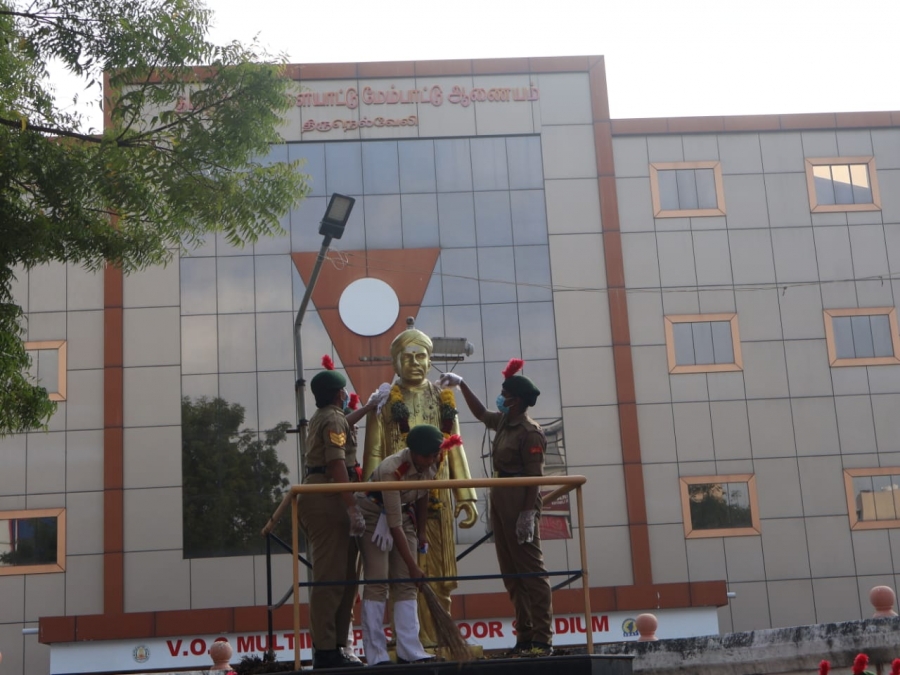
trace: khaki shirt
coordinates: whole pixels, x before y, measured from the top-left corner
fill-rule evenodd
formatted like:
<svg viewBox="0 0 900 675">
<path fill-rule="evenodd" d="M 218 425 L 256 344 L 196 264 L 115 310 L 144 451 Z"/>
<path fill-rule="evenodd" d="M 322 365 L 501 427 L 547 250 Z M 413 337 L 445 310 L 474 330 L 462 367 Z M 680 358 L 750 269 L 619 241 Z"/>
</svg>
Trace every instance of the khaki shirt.
<svg viewBox="0 0 900 675">
<path fill-rule="evenodd" d="M 438 463 L 434 464 L 423 472 L 417 470 L 410 456 L 411 452 L 408 447 L 384 459 L 374 470 L 369 482 L 429 480 L 433 479 L 438 469 Z M 428 490 L 424 489 L 417 490 L 407 489 L 403 490 L 391 490 L 382 492 L 383 506 L 389 527 L 400 527 L 402 523 L 402 507 L 428 495 Z M 366 509 L 370 510 L 377 505 L 367 499 Z M 367 486 L 373 489 L 377 486 Z"/>
<path fill-rule="evenodd" d="M 337 406 L 329 405 L 316 411 L 310 419 L 307 440 L 307 449 L 305 457 L 305 466 L 309 469 L 326 466 L 330 462 L 337 459 L 344 460 L 348 468 L 353 467 L 357 463 L 355 446 L 348 444 L 350 429 L 342 409 Z"/>
<path fill-rule="evenodd" d="M 492 459 L 494 472 L 506 476 L 543 476 L 544 456 L 546 449 L 546 438 L 539 424 L 525 414 L 514 421 L 510 421 L 506 415 L 498 412 L 489 411 L 484 414 L 481 421 L 489 428 L 496 432 L 492 445 Z"/>
</svg>

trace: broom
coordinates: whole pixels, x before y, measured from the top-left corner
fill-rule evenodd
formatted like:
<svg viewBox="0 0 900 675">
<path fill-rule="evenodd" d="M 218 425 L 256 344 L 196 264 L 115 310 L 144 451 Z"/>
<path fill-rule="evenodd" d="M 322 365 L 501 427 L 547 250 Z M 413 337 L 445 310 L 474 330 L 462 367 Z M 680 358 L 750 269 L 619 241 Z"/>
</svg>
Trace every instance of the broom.
<svg viewBox="0 0 900 675">
<path fill-rule="evenodd" d="M 445 610 L 436 594 L 429 584 L 421 584 L 420 591 L 424 596 L 427 607 L 432 618 L 435 631 L 435 635 L 439 648 L 446 650 L 452 661 L 464 662 L 472 660 L 472 655 L 468 645 L 461 635 L 455 623 L 449 613 Z"/>
</svg>

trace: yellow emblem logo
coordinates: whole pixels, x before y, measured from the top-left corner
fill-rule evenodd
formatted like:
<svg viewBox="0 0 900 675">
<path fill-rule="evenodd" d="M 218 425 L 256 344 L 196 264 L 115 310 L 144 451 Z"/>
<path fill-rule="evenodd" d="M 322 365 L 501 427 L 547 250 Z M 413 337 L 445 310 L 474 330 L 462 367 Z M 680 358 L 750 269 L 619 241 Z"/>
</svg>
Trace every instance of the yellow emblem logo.
<svg viewBox="0 0 900 675">
<path fill-rule="evenodd" d="M 331 431 L 329 435 L 331 443 L 336 446 L 344 446 L 346 442 L 346 434 L 342 432 L 342 433 Z"/>
</svg>

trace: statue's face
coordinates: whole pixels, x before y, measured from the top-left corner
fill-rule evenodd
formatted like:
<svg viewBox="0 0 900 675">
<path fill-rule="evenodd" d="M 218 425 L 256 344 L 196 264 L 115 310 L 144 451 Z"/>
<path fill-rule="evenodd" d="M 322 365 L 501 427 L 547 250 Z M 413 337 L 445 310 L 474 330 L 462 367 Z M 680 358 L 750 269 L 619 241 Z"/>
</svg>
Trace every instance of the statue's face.
<svg viewBox="0 0 900 675">
<path fill-rule="evenodd" d="M 418 345 L 409 345 L 399 354 L 395 362 L 395 371 L 403 383 L 415 385 L 420 384 L 425 378 L 430 368 L 430 357 L 425 347 Z"/>
</svg>

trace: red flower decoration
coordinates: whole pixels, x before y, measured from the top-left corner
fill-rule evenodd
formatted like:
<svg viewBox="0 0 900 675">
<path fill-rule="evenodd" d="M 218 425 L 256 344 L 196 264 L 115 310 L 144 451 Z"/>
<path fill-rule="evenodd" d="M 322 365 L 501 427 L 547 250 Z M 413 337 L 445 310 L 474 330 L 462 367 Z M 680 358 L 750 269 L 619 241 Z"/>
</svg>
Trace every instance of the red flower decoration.
<svg viewBox="0 0 900 675">
<path fill-rule="evenodd" d="M 900 675 L 900 658 L 892 660 L 891 675 Z"/>
<path fill-rule="evenodd" d="M 328 354 L 324 354 L 321 362 L 323 367 L 327 370 L 334 370 L 334 363 L 331 357 Z"/>
<path fill-rule="evenodd" d="M 506 367 L 502 372 L 504 379 L 506 379 L 514 375 L 520 371 L 525 364 L 524 360 L 516 358 L 511 358 Z"/>
<path fill-rule="evenodd" d="M 453 434 L 447 438 L 441 443 L 440 448 L 442 450 L 447 450 L 458 445 L 462 445 L 461 436 L 458 434 Z"/>
<path fill-rule="evenodd" d="M 348 406 L 350 410 L 355 410 L 358 408 L 360 400 L 358 395 L 355 392 L 350 394 L 349 399 Z"/>
<path fill-rule="evenodd" d="M 830 663 L 826 660 L 822 660 L 819 665 L 819 675 L 828 675 L 830 668 Z"/>
<path fill-rule="evenodd" d="M 864 653 L 860 653 L 855 657 L 854 662 L 852 667 L 852 671 L 854 675 L 862 675 L 866 669 L 868 662 L 868 657 Z"/>
</svg>

